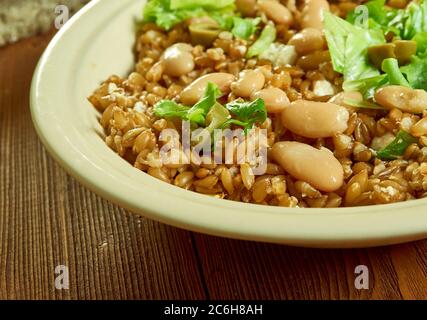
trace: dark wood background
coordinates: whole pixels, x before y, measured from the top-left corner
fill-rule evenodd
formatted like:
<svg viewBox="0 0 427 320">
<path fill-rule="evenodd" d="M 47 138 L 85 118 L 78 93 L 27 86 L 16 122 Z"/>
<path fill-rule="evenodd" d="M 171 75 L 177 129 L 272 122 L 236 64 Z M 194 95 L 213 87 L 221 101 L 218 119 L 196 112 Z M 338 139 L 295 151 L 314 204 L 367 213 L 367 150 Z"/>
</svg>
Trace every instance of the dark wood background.
<svg viewBox="0 0 427 320">
<path fill-rule="evenodd" d="M 410 299 L 427 297 L 427 241 L 382 248 L 350 250 L 315 250 L 224 239 L 181 230 L 140 217 L 109 203 L 83 187 L 61 169 L 44 150 L 35 133 L 29 111 L 29 91 L 31 79 L 37 61 L 52 34 L 31 38 L 0 49 L 0 298 L 9 299 L 286 299 Z M 357 290 L 354 286 L 354 268 L 361 264 L 368 266 L 370 273 L 370 290 Z M 55 290 L 55 268 L 58 264 L 69 266 L 69 290 Z"/>
</svg>

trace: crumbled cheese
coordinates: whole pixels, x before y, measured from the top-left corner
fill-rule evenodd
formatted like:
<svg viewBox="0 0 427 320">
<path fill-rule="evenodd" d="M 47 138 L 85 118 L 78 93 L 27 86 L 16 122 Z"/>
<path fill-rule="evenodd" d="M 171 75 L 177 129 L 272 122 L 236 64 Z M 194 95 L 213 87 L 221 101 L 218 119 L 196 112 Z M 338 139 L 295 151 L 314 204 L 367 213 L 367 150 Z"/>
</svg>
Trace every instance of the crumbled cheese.
<svg viewBox="0 0 427 320">
<path fill-rule="evenodd" d="M 413 123 L 412 119 L 408 117 L 404 117 L 401 121 L 400 126 L 401 129 L 406 131 L 410 131 L 411 126 L 412 128 Z"/>
<path fill-rule="evenodd" d="M 108 90 L 109 94 L 111 94 L 117 90 L 118 88 L 116 84 L 112 82 L 108 84 Z"/>
<path fill-rule="evenodd" d="M 331 96 L 335 94 L 335 91 L 333 86 L 329 81 L 325 80 L 318 80 L 314 82 L 313 91 L 313 93 L 317 96 L 321 97 L 322 96 Z"/>
<path fill-rule="evenodd" d="M 373 173 L 374 175 L 378 175 L 380 173 L 384 170 L 386 169 L 385 165 L 382 163 L 379 164 L 374 167 Z"/>
<path fill-rule="evenodd" d="M 427 163 L 425 162 L 424 162 L 420 164 L 419 171 L 421 174 L 427 176 Z"/>
<path fill-rule="evenodd" d="M 125 95 L 125 93 L 124 89 L 119 87 L 114 83 L 109 83 L 108 86 L 108 95 L 102 97 L 103 100 L 107 100 L 113 102 L 114 102 L 121 98 L 127 98 L 123 96 Z"/>
<path fill-rule="evenodd" d="M 231 32 L 225 31 L 221 31 L 223 32 L 220 32 L 218 36 L 220 39 L 227 40 L 232 40 L 233 38 L 233 34 Z"/>
<path fill-rule="evenodd" d="M 270 47 L 259 56 L 259 58 L 271 61 L 275 66 L 285 66 L 294 64 L 298 56 L 296 52 L 295 47 L 291 45 L 287 45 L 276 43 L 272 43 Z"/>
<path fill-rule="evenodd" d="M 141 101 L 137 101 L 139 102 L 136 102 L 134 106 L 134 110 L 138 112 L 143 113 L 147 110 L 147 106 Z"/>
<path fill-rule="evenodd" d="M 381 192 L 385 193 L 393 197 L 394 196 L 399 192 L 394 188 L 391 186 L 387 186 L 389 187 L 381 187 Z"/>
<path fill-rule="evenodd" d="M 381 150 L 393 141 L 395 137 L 392 133 L 388 132 L 382 136 L 373 138 L 371 145 L 371 148 L 375 150 Z"/>
<path fill-rule="evenodd" d="M 247 51 L 247 47 L 243 45 L 238 45 L 240 46 L 236 46 L 235 48 L 239 53 L 242 57 L 243 56 L 245 55 Z"/>
<path fill-rule="evenodd" d="M 353 151 L 355 154 L 359 153 L 368 149 L 365 145 L 361 144 L 356 144 L 353 150 Z"/>
</svg>

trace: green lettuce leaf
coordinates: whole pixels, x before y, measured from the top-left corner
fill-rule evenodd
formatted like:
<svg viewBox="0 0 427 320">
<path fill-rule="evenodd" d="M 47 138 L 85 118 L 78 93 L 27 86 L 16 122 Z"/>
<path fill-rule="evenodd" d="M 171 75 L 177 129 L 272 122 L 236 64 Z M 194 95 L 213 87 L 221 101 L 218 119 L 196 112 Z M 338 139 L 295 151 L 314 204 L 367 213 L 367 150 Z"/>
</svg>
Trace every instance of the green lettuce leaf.
<svg viewBox="0 0 427 320">
<path fill-rule="evenodd" d="M 228 31 L 232 29 L 233 27 L 233 19 L 235 16 L 233 12 L 228 13 L 224 14 L 225 13 L 218 13 L 214 12 L 210 14 L 210 17 L 214 19 L 219 25 L 222 30 L 226 30 Z"/>
<path fill-rule="evenodd" d="M 217 98 L 221 96 L 221 92 L 218 88 L 216 84 L 209 82 L 207 85 L 204 95 L 193 107 L 187 107 L 170 100 L 163 100 L 159 102 L 154 106 L 153 111 L 156 116 L 164 118 L 178 117 L 179 118 L 190 121 L 204 127 L 206 123 L 206 117 L 210 110 L 217 102 Z"/>
<path fill-rule="evenodd" d="M 419 140 L 405 131 L 401 130 L 396 136 L 394 140 L 391 143 L 381 150 L 377 152 L 377 157 L 383 160 L 393 160 L 403 155 L 405 151 L 411 144 L 415 143 Z"/>
<path fill-rule="evenodd" d="M 384 59 L 382 66 L 382 70 L 386 73 L 381 75 L 373 77 L 358 79 L 360 80 L 353 80 L 344 82 L 343 86 L 343 90 L 352 92 L 354 91 L 362 93 L 365 100 L 368 100 L 374 97 L 375 92 L 380 88 L 389 85 L 400 85 L 410 87 L 410 85 L 407 80 L 402 73 L 401 69 L 399 67 L 397 59 L 392 58 Z"/>
<path fill-rule="evenodd" d="M 209 10 L 213 10 L 222 9 L 229 6 L 233 6 L 235 1 L 233 0 L 196 0 L 198 1 L 190 0 L 170 0 L 170 10 L 188 9 L 203 8 Z"/>
<path fill-rule="evenodd" d="M 345 99 L 344 98 L 344 103 L 345 103 L 350 106 L 358 108 L 367 109 L 384 110 L 384 108 L 375 103 L 364 100 Z"/>
<path fill-rule="evenodd" d="M 404 9 L 394 9 L 385 6 L 385 0 L 372 0 L 362 4 L 368 11 L 368 23 L 366 27 L 370 29 L 382 29 L 383 33 L 386 34 L 391 31 L 398 37 L 405 40 L 409 40 L 419 33 L 423 32 L 427 32 L 427 0 L 413 1 Z M 356 12 L 357 8 L 348 14 L 347 21 L 353 24 L 357 24 L 359 16 L 358 13 L 363 15 L 363 11 Z"/>
<path fill-rule="evenodd" d="M 144 7 L 143 16 L 143 22 L 153 22 L 163 28 L 168 30 L 174 25 L 181 22 L 181 17 L 179 17 L 175 14 L 171 13 L 169 7 L 169 0 L 152 0 L 148 1 Z"/>
<path fill-rule="evenodd" d="M 423 0 L 419 3 L 411 2 L 401 15 L 404 22 L 402 23 L 403 27 L 401 31 L 401 35 L 402 39 L 411 39 L 417 34 L 423 32 L 427 32 L 427 1 Z"/>
<path fill-rule="evenodd" d="M 231 30 L 232 34 L 237 38 L 247 40 L 256 32 L 258 24 L 261 22 L 261 18 L 250 19 L 252 18 L 247 18 L 233 17 L 233 27 Z"/>
<path fill-rule="evenodd" d="M 423 89 L 427 91 L 427 51 L 423 54 L 418 56 L 413 56 L 410 64 L 405 66 L 400 69 L 406 76 L 411 87 L 415 89 Z"/>
<path fill-rule="evenodd" d="M 195 123 L 201 126 L 205 126 L 206 120 L 206 116 L 212 107 L 215 105 L 216 101 L 222 94 L 217 85 L 213 83 L 209 82 L 207 85 L 204 95 L 188 112 L 187 116 L 190 121 Z"/>
<path fill-rule="evenodd" d="M 385 7 L 386 0 L 374 0 L 372 1 L 368 1 L 368 2 L 364 4 L 368 10 L 369 16 L 369 18 L 382 25 L 388 22 L 389 22 L 387 11 Z"/>
<path fill-rule="evenodd" d="M 275 41 L 276 37 L 276 30 L 274 26 L 270 25 L 266 25 L 261 33 L 259 37 L 252 45 L 248 50 L 247 54 L 246 55 L 247 58 L 251 58 L 259 55 L 270 47 L 271 44 Z"/>
<path fill-rule="evenodd" d="M 350 33 L 347 38 L 345 55 L 346 63 L 344 69 L 344 76 L 345 80 L 349 80 L 372 77 L 379 74 L 378 70 L 370 64 L 366 49 L 372 45 L 384 43 L 385 39 L 380 30 L 370 30 L 367 32 L 358 32 Z"/>
<path fill-rule="evenodd" d="M 329 51 L 330 51 L 333 66 L 335 71 L 340 73 L 344 73 L 345 63 L 346 65 L 345 56 L 347 35 L 354 31 L 354 26 L 348 23 L 332 14 L 326 13 L 324 15 L 324 31 L 327 39 Z"/>
<path fill-rule="evenodd" d="M 216 129 L 221 128 L 223 124 L 227 122 L 230 117 L 230 113 L 229 112 L 224 106 L 217 102 L 216 102 L 209 112 L 208 113 L 206 117 L 206 123 L 207 125 L 206 129 L 211 133 Z"/>
<path fill-rule="evenodd" d="M 346 20 L 352 24 L 357 25 L 364 28 L 374 29 L 378 29 L 382 30 L 385 35 L 389 32 L 392 32 L 397 35 L 400 35 L 400 30 L 390 23 L 399 14 L 398 10 L 391 8 L 385 6 L 386 0 L 372 0 L 363 4 L 363 8 L 364 10 L 360 10 L 361 5 L 357 7 L 348 14 Z M 362 16 L 367 13 L 368 20 Z M 362 22 L 365 25 L 361 25 Z"/>
<path fill-rule="evenodd" d="M 386 43 L 381 30 L 369 29 L 364 29 L 353 25 L 329 12 L 324 12 L 324 30 L 331 56 L 333 66 L 335 71 L 343 74 L 345 81 L 357 80 L 357 79 L 373 77 L 379 75 L 379 71 L 369 63 L 367 52 L 368 47 L 379 44 Z"/>
<path fill-rule="evenodd" d="M 247 102 L 238 100 L 228 103 L 225 107 L 216 100 L 221 96 L 221 92 L 215 84 L 209 82 L 204 95 L 192 108 L 187 107 L 170 100 L 163 100 L 159 102 L 154 106 L 153 111 L 156 116 L 163 118 L 179 118 L 190 121 L 192 123 L 206 128 L 212 133 L 214 129 L 221 128 L 226 128 L 232 124 L 240 126 L 244 128 L 245 132 L 252 127 L 254 123 L 263 123 L 267 117 L 267 112 L 263 99 L 257 99 L 251 102 Z M 230 113 L 235 117 L 231 120 Z"/>
<path fill-rule="evenodd" d="M 226 109 L 236 118 L 230 119 L 221 126 L 224 127 L 233 124 L 240 126 L 244 128 L 245 132 L 252 128 L 253 124 L 257 123 L 261 124 L 266 120 L 267 116 L 267 111 L 265 105 L 264 100 L 259 98 L 251 102 L 245 102 L 240 100 L 236 100 L 231 102 L 226 105 Z"/>
<path fill-rule="evenodd" d="M 152 22 L 164 29 L 168 30 L 177 24 L 192 17 L 203 16 L 227 16 L 234 15 L 234 1 L 230 0 L 202 0 L 197 2 L 190 0 L 149 0 L 144 8 L 143 17 L 143 22 Z"/>
<path fill-rule="evenodd" d="M 159 102 L 154 106 L 153 111 L 155 115 L 161 118 L 170 118 L 177 117 L 186 120 L 187 118 L 187 114 L 190 108 L 176 103 L 176 102 L 169 100 L 163 100 Z"/>
<path fill-rule="evenodd" d="M 422 32 L 417 34 L 411 39 L 417 43 L 417 53 L 418 55 L 426 53 L 427 49 L 427 32 Z"/>
<path fill-rule="evenodd" d="M 354 80 L 344 82 L 343 86 L 343 90 L 347 92 L 359 92 L 363 95 L 364 99 L 368 100 L 374 97 L 375 91 L 379 88 L 387 84 L 388 79 L 386 74 L 381 75 L 364 79 Z"/>
<path fill-rule="evenodd" d="M 409 87 L 411 87 L 399 68 L 398 61 L 397 59 L 393 58 L 388 58 L 383 60 L 382 65 L 382 69 L 387 75 L 388 81 L 388 85 L 399 85 Z"/>
</svg>

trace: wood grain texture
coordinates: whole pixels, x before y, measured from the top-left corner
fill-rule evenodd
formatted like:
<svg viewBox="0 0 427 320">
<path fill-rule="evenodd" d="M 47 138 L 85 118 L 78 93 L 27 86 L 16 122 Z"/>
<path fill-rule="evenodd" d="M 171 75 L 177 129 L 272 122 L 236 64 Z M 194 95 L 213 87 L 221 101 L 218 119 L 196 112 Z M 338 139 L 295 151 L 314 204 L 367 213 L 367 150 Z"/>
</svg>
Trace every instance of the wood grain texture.
<svg viewBox="0 0 427 320">
<path fill-rule="evenodd" d="M 138 217 L 105 201 L 81 186 L 64 172 L 47 154 L 38 139 L 31 122 L 28 99 L 31 78 L 36 62 L 51 36 L 47 35 L 26 40 L 0 50 L 0 157 L 1 161 L 0 224 L 0 298 L 23 299 L 173 299 L 178 298 L 187 299 L 204 298 L 205 295 L 190 233 Z M 56 290 L 54 284 L 55 275 L 54 270 L 57 265 L 68 265 L 70 279 L 69 290 Z"/>
<path fill-rule="evenodd" d="M 51 35 L 30 38 L 0 50 L 0 298 L 7 299 L 271 299 L 427 299 L 427 241 L 384 248 L 349 250 L 320 250 L 293 248 L 284 246 L 225 239 L 187 232 L 139 217 L 105 201 L 80 185 L 63 171 L 48 155 L 37 138 L 31 122 L 28 103 L 28 95 L 32 73 L 39 57 Z M 368 266 L 370 273 L 370 290 L 356 290 L 354 284 L 354 268 L 360 264 Z M 56 290 L 54 286 L 55 275 L 54 270 L 57 265 L 69 266 L 70 280 L 69 290 Z"/>
</svg>

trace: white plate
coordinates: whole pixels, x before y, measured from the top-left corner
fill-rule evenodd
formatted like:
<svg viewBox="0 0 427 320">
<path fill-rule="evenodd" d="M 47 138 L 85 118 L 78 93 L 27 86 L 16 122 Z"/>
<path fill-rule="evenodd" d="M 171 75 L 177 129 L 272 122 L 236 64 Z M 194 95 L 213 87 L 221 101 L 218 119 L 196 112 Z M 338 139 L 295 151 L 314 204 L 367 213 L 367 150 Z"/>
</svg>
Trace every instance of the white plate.
<svg viewBox="0 0 427 320">
<path fill-rule="evenodd" d="M 98 0 L 92 2 L 70 20 L 58 33 L 51 42 L 40 61 L 33 80 L 31 95 L 31 109 L 34 123 L 40 137 L 49 152 L 68 172 L 86 186 L 103 197 L 134 212 L 162 222 L 186 229 L 227 237 L 313 247 L 358 247 L 390 244 L 424 238 L 427 234 L 427 199 L 394 204 L 355 208 L 321 209 L 298 209 L 271 207 L 215 199 L 166 184 L 135 169 L 107 147 L 102 139 L 103 131 L 98 122 L 99 115 L 86 99 L 102 80 L 113 74 L 125 75 L 131 70 L 133 63 L 132 47 L 134 42 L 134 19 L 141 15 L 144 0 Z"/>
</svg>

